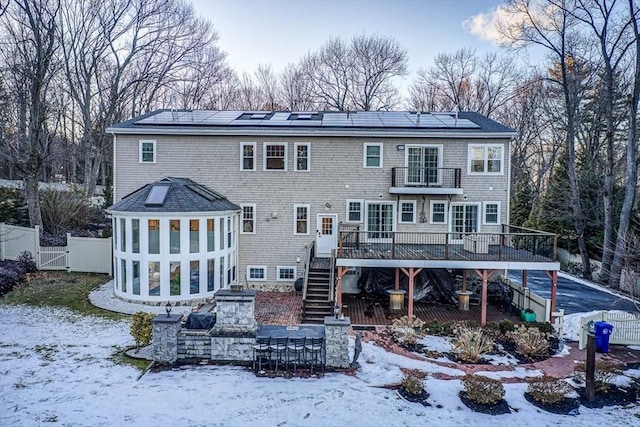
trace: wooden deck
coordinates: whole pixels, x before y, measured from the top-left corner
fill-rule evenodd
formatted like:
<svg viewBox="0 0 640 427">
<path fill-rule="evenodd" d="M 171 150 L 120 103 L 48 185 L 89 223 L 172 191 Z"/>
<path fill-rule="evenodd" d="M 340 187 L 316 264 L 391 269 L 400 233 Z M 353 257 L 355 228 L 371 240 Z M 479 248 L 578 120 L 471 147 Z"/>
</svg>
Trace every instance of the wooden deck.
<svg viewBox="0 0 640 427">
<path fill-rule="evenodd" d="M 378 302 L 364 298 L 360 295 L 353 295 L 343 294 L 344 315 L 350 317 L 351 325 L 368 325 L 372 326 L 389 325 L 395 319 L 407 315 L 406 301 L 404 310 L 391 311 L 387 302 Z M 423 321 L 432 321 L 436 320 L 440 322 L 473 320 L 480 323 L 481 315 L 481 307 L 477 305 L 471 305 L 469 311 L 461 311 L 454 305 L 435 304 L 414 302 L 414 314 Z M 487 322 L 498 322 L 507 319 L 515 323 L 521 322 L 520 318 L 497 306 L 490 303 L 487 306 Z"/>
</svg>

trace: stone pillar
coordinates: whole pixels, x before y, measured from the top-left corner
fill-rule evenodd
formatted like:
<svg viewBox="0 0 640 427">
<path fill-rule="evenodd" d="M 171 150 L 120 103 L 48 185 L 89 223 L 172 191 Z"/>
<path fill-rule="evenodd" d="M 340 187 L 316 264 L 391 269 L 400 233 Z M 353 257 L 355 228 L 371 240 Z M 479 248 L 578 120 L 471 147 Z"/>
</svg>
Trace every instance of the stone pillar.
<svg viewBox="0 0 640 427">
<path fill-rule="evenodd" d="M 221 289 L 215 293 L 217 316 L 215 325 L 211 331 L 211 359 L 215 361 L 224 361 L 247 362 L 251 361 L 257 326 L 254 315 L 256 290 L 237 290 Z"/>
<path fill-rule="evenodd" d="M 175 314 L 171 315 L 162 314 L 155 317 L 152 321 L 152 337 L 153 359 L 155 362 L 166 363 L 174 363 L 178 357 L 178 334 L 180 330 L 182 315 Z"/>
<path fill-rule="evenodd" d="M 326 360 L 326 367 L 341 368 L 348 368 L 350 364 L 348 345 L 348 339 L 349 329 L 351 326 L 349 316 L 342 319 L 337 319 L 331 315 L 324 318 L 325 332 Z"/>
</svg>

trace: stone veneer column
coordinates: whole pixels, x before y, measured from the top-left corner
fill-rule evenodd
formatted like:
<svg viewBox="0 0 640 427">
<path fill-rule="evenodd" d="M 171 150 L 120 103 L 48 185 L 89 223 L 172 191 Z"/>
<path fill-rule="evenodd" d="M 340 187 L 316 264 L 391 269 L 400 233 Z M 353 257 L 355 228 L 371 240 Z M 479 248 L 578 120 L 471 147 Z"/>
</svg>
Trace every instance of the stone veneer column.
<svg viewBox="0 0 640 427">
<path fill-rule="evenodd" d="M 341 320 L 331 316 L 327 316 L 324 320 L 325 330 L 326 365 L 327 367 L 342 368 L 348 368 L 350 364 L 348 346 L 348 333 L 351 326 L 349 317 L 345 317 Z"/>
<path fill-rule="evenodd" d="M 215 293 L 217 316 L 215 325 L 211 331 L 211 359 L 215 361 L 249 362 L 252 360 L 253 348 L 257 326 L 254 315 L 257 290 L 239 290 L 221 289 Z"/>
<path fill-rule="evenodd" d="M 174 363 L 178 357 L 178 333 L 181 327 L 181 321 L 182 315 L 176 314 L 170 315 L 162 314 L 155 317 L 152 321 L 152 337 L 153 359 L 155 362 L 166 363 Z"/>
</svg>

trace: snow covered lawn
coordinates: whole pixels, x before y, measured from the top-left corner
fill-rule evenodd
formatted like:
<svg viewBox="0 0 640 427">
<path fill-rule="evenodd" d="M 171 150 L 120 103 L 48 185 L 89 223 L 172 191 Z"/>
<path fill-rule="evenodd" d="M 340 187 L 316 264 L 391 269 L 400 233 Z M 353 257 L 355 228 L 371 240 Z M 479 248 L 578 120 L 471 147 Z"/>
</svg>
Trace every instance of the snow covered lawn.
<svg viewBox="0 0 640 427">
<path fill-rule="evenodd" d="M 640 414 L 640 407 L 593 410 L 582 407 L 577 417 L 553 415 L 541 412 L 524 399 L 525 384 L 506 384 L 506 399 L 514 412 L 496 417 L 472 412 L 463 405 L 457 395 L 461 388 L 460 381 L 427 379 L 426 384 L 432 406 L 426 407 L 401 400 L 395 391 L 379 387 L 385 384 L 399 382 L 402 377 L 400 367 L 415 368 L 431 373 L 439 372 L 461 376 L 460 371 L 395 355 L 366 342 L 359 360 L 362 366 L 355 376 L 329 372 L 323 379 L 278 379 L 258 378 L 246 368 L 223 366 L 190 367 L 146 374 L 138 381 L 139 371 L 132 367 L 115 364 L 112 357 L 117 350 L 133 343 L 128 331 L 128 323 L 81 316 L 65 310 L 0 305 L 0 426 L 29 426 L 53 423 L 64 426 L 159 426 L 164 425 L 187 426 L 353 426 L 487 426 L 494 425 L 541 426 L 573 424 L 584 426 L 618 426 L 637 425 Z"/>
</svg>

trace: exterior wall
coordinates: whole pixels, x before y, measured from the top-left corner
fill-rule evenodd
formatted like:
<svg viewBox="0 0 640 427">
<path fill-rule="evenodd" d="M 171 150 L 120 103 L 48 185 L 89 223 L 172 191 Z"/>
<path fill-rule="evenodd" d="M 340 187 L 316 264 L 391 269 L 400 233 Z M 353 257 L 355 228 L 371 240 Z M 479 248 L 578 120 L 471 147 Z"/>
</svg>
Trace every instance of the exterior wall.
<svg viewBox="0 0 640 427">
<path fill-rule="evenodd" d="M 209 359 L 211 355 L 211 337 L 208 330 L 197 330 L 181 329 L 178 334 L 177 343 L 177 359 Z"/>
<path fill-rule="evenodd" d="M 416 218 L 424 208 L 427 219 L 430 214 L 430 200 L 439 200 L 455 203 L 478 203 L 482 209 L 482 201 L 500 202 L 500 223 L 508 222 L 509 143 L 507 139 L 396 138 L 294 137 L 237 137 L 118 135 L 116 142 L 114 197 L 116 201 L 143 185 L 166 176 L 178 176 L 190 178 L 219 192 L 236 204 L 256 204 L 255 221 L 255 234 L 239 234 L 238 281 L 244 281 L 248 265 L 267 266 L 266 281 L 246 281 L 249 286 L 255 288 L 276 287 L 290 290 L 294 282 L 276 281 L 277 266 L 296 267 L 296 277 L 303 277 L 305 260 L 307 245 L 316 240 L 317 214 L 336 214 L 339 221 L 346 221 L 346 200 L 351 199 L 376 202 L 382 201 L 395 203 L 395 231 L 431 231 L 446 232 L 450 230 L 450 220 L 444 225 L 433 225 L 429 221 L 412 224 L 398 224 L 397 201 L 416 200 Z M 404 167 L 406 151 L 399 150 L 397 146 L 408 144 L 442 144 L 442 167 L 458 167 L 462 169 L 462 186 L 465 194 L 449 197 L 445 195 L 397 195 L 389 193 L 393 167 Z M 468 175 L 468 144 L 485 144 L 504 143 L 503 173 L 499 175 Z M 287 171 L 263 171 L 264 142 L 287 142 Z M 383 142 L 383 168 L 363 168 L 364 143 Z M 294 204 L 308 204 L 309 208 L 309 235 L 294 235 Z M 294 143 L 310 143 L 310 171 L 294 171 Z M 255 142 L 255 171 L 240 171 L 240 142 Z M 156 139 L 157 161 L 153 164 L 139 164 L 139 139 Z M 500 225 L 486 226 L 479 217 L 480 232 L 500 232 Z"/>
</svg>

